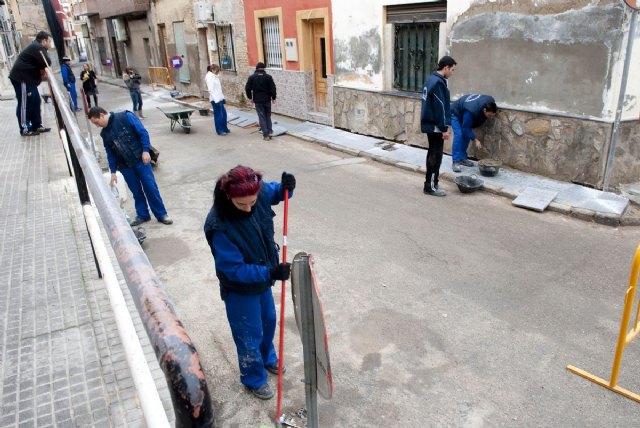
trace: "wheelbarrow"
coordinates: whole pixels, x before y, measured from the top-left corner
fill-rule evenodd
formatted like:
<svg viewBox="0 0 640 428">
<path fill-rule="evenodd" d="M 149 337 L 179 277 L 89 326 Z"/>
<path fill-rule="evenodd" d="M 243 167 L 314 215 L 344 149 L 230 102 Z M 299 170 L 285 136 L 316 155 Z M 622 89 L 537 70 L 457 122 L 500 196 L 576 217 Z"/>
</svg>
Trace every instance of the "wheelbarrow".
<svg viewBox="0 0 640 428">
<path fill-rule="evenodd" d="M 194 109 L 186 108 L 164 109 L 157 107 L 166 117 L 170 119 L 171 123 L 171 130 L 173 133 L 176 124 L 180 125 L 186 134 L 189 134 L 191 130 L 191 123 L 190 118 L 191 114 L 195 111 Z"/>
</svg>

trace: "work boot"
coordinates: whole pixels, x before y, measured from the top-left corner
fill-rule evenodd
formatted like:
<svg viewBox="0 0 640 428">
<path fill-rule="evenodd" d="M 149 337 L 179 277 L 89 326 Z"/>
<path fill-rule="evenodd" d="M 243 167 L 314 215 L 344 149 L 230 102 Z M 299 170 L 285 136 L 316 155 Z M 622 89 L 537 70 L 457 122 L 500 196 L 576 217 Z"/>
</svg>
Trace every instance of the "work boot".
<svg viewBox="0 0 640 428">
<path fill-rule="evenodd" d="M 265 366 L 266 370 L 275 375 L 278 375 L 278 365 L 276 362 L 276 364 L 269 366 Z M 282 372 L 283 374 L 286 373 L 286 366 L 283 365 Z"/>
<path fill-rule="evenodd" d="M 461 167 L 460 162 L 453 162 L 452 168 L 453 172 L 455 172 L 457 173 L 461 172 Z"/>
<path fill-rule="evenodd" d="M 136 216 L 134 220 L 130 222 L 130 226 L 134 227 L 146 222 L 150 221 L 150 218 L 144 218 L 137 216 Z"/>
<path fill-rule="evenodd" d="M 136 113 L 138 117 L 142 118 L 146 118 L 145 117 L 142 112 L 141 110 L 138 110 Z"/>
<path fill-rule="evenodd" d="M 273 397 L 274 393 L 270 386 L 266 382 L 265 384 L 259 387 L 254 389 L 250 388 L 249 389 L 254 396 L 263 400 L 267 400 Z"/>
<path fill-rule="evenodd" d="M 464 160 L 459 161 L 460 164 L 464 166 L 471 167 L 475 166 L 474 165 L 474 163 L 468 159 L 464 159 Z"/>
<path fill-rule="evenodd" d="M 433 186 L 429 184 L 425 183 L 425 184 L 423 188 L 423 193 L 428 195 L 441 197 L 446 196 L 446 193 L 442 190 L 438 189 L 437 186 Z"/>
<path fill-rule="evenodd" d="M 170 225 L 173 224 L 173 220 L 167 215 L 164 216 L 158 219 L 158 221 L 166 225 Z"/>
</svg>

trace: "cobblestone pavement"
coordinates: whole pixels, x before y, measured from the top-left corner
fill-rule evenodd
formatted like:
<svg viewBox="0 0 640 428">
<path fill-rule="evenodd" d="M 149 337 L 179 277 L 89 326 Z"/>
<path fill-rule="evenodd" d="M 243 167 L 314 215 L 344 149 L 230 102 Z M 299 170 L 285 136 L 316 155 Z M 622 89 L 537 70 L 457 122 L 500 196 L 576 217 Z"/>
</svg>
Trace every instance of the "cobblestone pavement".
<svg viewBox="0 0 640 428">
<path fill-rule="evenodd" d="M 33 137 L 20 137 L 15 117 L 15 101 L 0 101 L 0 126 L 4 131 L 0 137 L 0 271 L 0 427 L 145 426 L 142 412 L 115 324 L 104 282 L 98 276 L 74 178 L 70 177 L 62 145 L 55 132 L 55 121 L 50 104 L 43 106 L 45 124 L 53 128 L 52 132 Z M 164 405 L 171 422 L 174 418 L 167 386 L 120 272 L 120 282 Z"/>
</svg>

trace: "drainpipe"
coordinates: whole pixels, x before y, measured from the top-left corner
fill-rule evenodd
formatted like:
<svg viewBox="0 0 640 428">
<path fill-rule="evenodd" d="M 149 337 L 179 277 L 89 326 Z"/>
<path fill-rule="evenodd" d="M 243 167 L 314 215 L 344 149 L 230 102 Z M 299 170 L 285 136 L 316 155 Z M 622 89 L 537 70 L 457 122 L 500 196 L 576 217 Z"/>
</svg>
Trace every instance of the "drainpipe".
<svg viewBox="0 0 640 428">
<path fill-rule="evenodd" d="M 613 131 L 609 147 L 603 185 L 603 190 L 607 190 L 609 188 L 609 184 L 613 170 L 613 165 L 615 158 L 615 153 L 619 134 L 622 111 L 624 104 L 624 98 L 626 93 L 627 83 L 635 34 L 637 15 L 637 9 L 634 9 L 631 16 L 631 20 L 627 38 L 628 38 L 620 90 Z"/>
</svg>

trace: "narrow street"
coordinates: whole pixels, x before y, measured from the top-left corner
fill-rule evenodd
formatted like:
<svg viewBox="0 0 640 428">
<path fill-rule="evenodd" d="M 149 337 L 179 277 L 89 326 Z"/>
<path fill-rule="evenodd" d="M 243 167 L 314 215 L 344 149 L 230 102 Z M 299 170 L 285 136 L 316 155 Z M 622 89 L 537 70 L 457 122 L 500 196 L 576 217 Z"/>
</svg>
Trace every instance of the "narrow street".
<svg viewBox="0 0 640 428">
<path fill-rule="evenodd" d="M 175 223 L 169 227 L 153 221 L 146 224 L 148 238 L 142 245 L 168 291 L 201 356 L 214 402 L 217 422 L 222 427 L 253 427 L 272 423 L 277 400 L 259 401 L 244 390 L 239 382 L 236 354 L 217 285 L 211 253 L 201 230 L 218 176 L 239 163 L 262 171 L 267 181 L 279 181 L 282 170 L 295 174 L 298 184 L 289 208 L 289 258 L 301 250 L 313 254 L 328 330 L 335 395 L 331 401 L 319 400 L 321 427 L 499 427 L 622 427 L 637 424 L 638 404 L 566 371 L 567 363 L 609 379 L 632 256 L 640 238 L 639 227 L 615 228 L 589 223 L 552 212 L 536 213 L 513 207 L 509 199 L 481 192 L 463 196 L 451 182 L 444 181 L 445 199 L 422 195 L 423 176 L 331 150 L 285 135 L 264 143 L 256 129 L 231 128 L 231 135 L 218 138 L 213 130 L 213 118 L 194 114 L 191 134 L 169 129 L 169 120 L 155 107 L 168 101 L 144 95 L 144 122 L 161 156 L 155 174 L 166 206 Z M 290 300 L 287 295 L 283 410 L 291 413 L 304 406 L 302 351 Z M 640 341 L 626 350 L 618 384 L 635 392 L 640 391 Z M 132 108 L 126 89 L 100 84 L 100 104 L 111 111 Z M 276 206 L 276 234 L 281 242 L 282 206 Z M 279 303 L 279 283 L 273 291 Z"/>
</svg>

